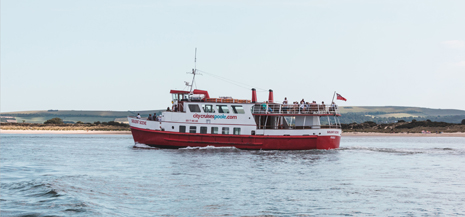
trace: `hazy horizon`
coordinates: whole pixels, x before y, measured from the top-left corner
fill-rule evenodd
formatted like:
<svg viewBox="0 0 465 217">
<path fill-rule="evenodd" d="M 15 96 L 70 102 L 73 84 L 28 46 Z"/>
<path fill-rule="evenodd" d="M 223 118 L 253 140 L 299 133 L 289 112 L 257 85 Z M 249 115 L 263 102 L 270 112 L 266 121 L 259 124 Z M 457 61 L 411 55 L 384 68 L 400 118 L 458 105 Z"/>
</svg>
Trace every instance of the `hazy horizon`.
<svg viewBox="0 0 465 217">
<path fill-rule="evenodd" d="M 465 28 L 463 28 L 465 1 L 454 0 L 436 1 L 371 1 L 365 0 L 343 1 L 305 1 L 301 0 L 281 1 L 189 1 L 163 2 L 141 1 L 19 1 L 5 0 L 1 2 L 1 105 L 0 112 L 47 110 L 102 110 L 125 111 L 162 109 L 172 105 L 169 89 L 184 89 L 184 81 L 191 81 L 192 77 L 188 74 L 194 66 L 194 49 L 197 48 L 197 68 L 205 73 L 196 78 L 196 88 L 208 90 L 211 97 L 230 96 L 240 99 L 250 99 L 252 87 L 258 88 L 258 101 L 267 100 L 268 89 L 273 89 L 275 101 L 281 102 L 285 96 L 290 101 L 299 101 L 303 98 L 307 101 L 330 102 L 335 90 L 346 98 L 348 102 L 336 101 L 341 106 L 398 106 L 465 110 L 465 100 L 458 99 L 465 91 Z M 237 81 L 233 84 L 225 82 L 224 78 Z"/>
</svg>

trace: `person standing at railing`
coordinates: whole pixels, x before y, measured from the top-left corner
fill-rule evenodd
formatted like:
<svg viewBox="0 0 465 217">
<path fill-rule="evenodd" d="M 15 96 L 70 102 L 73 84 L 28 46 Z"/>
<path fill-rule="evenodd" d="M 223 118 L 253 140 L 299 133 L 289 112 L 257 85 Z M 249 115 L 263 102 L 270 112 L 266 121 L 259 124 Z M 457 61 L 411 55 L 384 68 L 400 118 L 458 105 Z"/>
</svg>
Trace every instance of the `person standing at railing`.
<svg viewBox="0 0 465 217">
<path fill-rule="evenodd" d="M 308 111 L 310 111 L 310 102 L 306 102 L 305 106 L 305 110 Z"/>
<path fill-rule="evenodd" d="M 292 107 L 291 113 L 296 113 L 298 109 L 299 106 L 297 101 L 294 101 L 292 106 L 291 109 Z"/>
<path fill-rule="evenodd" d="M 268 112 L 272 112 L 272 109 L 269 107 L 268 102 L 267 100 L 265 103 L 261 105 L 262 109 L 264 109 L 268 114 Z"/>
<path fill-rule="evenodd" d="M 283 102 L 282 105 L 283 103 L 282 108 L 283 113 L 287 113 L 288 106 L 287 108 L 288 102 L 287 97 L 285 97 Z"/>
<path fill-rule="evenodd" d="M 137 119 L 141 119 L 141 117 L 139 113 L 138 114 L 136 117 Z"/>
<path fill-rule="evenodd" d="M 312 103 L 310 103 L 310 110 L 312 113 L 316 113 L 318 110 L 318 106 L 316 102 L 317 101 L 312 101 Z"/>
<path fill-rule="evenodd" d="M 299 112 L 304 110 L 305 106 L 305 100 L 303 99 L 300 101 Z"/>
<path fill-rule="evenodd" d="M 332 102 L 330 109 L 330 111 L 336 112 L 337 108 L 337 104 L 336 106 L 335 102 Z"/>
</svg>

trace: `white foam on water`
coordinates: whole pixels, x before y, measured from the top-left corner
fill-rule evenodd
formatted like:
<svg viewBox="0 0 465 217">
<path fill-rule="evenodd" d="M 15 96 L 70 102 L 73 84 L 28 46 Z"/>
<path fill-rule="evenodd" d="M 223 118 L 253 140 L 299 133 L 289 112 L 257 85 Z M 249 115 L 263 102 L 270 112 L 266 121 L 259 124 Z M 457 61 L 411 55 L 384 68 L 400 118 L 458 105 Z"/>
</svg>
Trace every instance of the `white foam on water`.
<svg viewBox="0 0 465 217">
<path fill-rule="evenodd" d="M 133 147 L 133 148 L 137 148 L 150 149 L 157 149 L 159 148 L 149 146 L 145 144 L 139 143 L 136 142 Z"/>
<path fill-rule="evenodd" d="M 191 147 L 189 146 L 185 148 L 179 148 L 182 149 L 189 150 L 193 150 L 197 149 L 199 150 L 216 149 L 237 149 L 236 147 L 232 146 L 227 146 L 217 147 L 213 146 L 199 147 Z"/>
</svg>

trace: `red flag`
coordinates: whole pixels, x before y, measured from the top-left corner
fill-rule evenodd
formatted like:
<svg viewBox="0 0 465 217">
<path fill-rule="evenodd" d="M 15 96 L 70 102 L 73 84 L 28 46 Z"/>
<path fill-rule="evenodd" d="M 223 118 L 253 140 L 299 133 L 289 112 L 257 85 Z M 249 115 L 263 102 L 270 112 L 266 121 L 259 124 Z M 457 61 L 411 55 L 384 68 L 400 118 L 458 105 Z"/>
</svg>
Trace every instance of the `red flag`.
<svg viewBox="0 0 465 217">
<path fill-rule="evenodd" d="M 337 100 L 340 100 L 347 101 L 346 98 L 342 97 L 341 95 L 337 93 Z"/>
</svg>

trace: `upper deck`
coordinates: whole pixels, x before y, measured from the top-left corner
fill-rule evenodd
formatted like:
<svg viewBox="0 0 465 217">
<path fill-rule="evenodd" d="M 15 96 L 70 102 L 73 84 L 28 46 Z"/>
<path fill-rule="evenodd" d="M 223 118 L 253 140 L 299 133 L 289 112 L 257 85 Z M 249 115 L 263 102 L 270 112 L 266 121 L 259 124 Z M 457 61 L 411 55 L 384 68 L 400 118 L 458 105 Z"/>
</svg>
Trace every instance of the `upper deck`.
<svg viewBox="0 0 465 217">
<path fill-rule="evenodd" d="M 279 104 L 273 103 L 269 104 L 265 103 L 255 104 L 252 108 L 252 113 L 255 115 L 280 116 L 340 116 L 339 109 L 338 111 L 337 105 L 333 104 L 329 106 L 322 104 Z"/>
<path fill-rule="evenodd" d="M 305 103 L 299 104 L 296 102 L 293 104 L 285 104 L 273 103 L 273 93 L 270 89 L 269 101 L 263 102 L 257 102 L 255 89 L 252 89 L 252 100 L 240 99 L 234 99 L 230 97 L 210 98 L 207 91 L 195 89 L 191 92 L 178 90 L 171 90 L 173 107 L 170 109 L 175 112 L 187 112 L 186 104 L 199 104 L 199 106 L 203 108 L 208 104 L 241 104 L 246 105 L 251 108 L 251 113 L 255 116 L 340 116 L 336 103 L 328 106 L 324 104 L 310 103 Z M 210 113 L 209 109 L 203 112 Z"/>
</svg>

